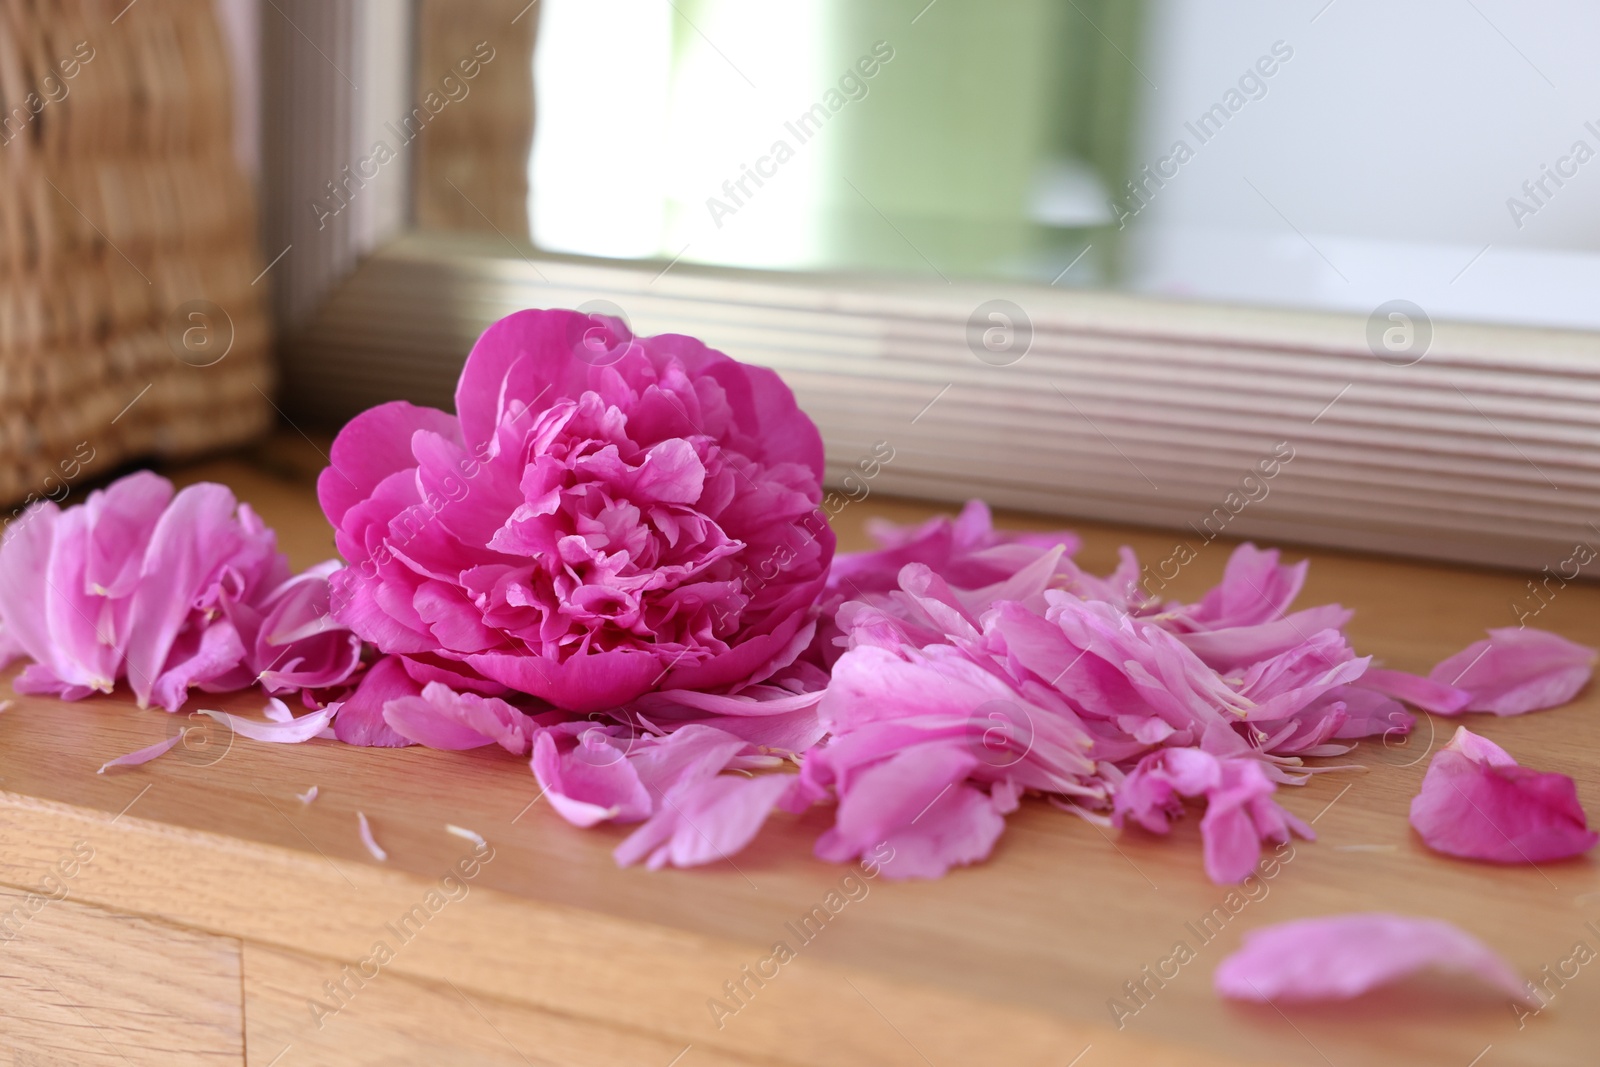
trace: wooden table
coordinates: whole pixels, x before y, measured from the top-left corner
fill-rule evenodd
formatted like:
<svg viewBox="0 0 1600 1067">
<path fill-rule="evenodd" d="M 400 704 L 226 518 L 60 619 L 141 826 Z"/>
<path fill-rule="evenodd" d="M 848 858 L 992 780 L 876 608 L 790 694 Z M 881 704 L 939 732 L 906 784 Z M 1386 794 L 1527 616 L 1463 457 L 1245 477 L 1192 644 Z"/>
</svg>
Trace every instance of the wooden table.
<svg viewBox="0 0 1600 1067">
<path fill-rule="evenodd" d="M 1423 721 L 1409 746 L 1363 746 L 1350 761 L 1364 768 L 1327 774 L 1283 800 L 1319 832 L 1242 904 L 1203 876 L 1195 818 L 1166 838 L 1104 831 L 1031 800 L 1011 820 L 991 861 L 935 882 L 873 883 L 719 1028 L 708 1007 L 847 874 L 809 854 L 826 813 L 777 817 L 734 863 L 686 871 L 617 870 L 608 854 L 625 830 L 576 830 L 549 809 L 523 761 L 492 751 L 357 750 L 324 740 L 293 747 L 236 741 L 97 776 L 98 766 L 193 721 L 137 709 L 121 693 L 76 704 L 18 697 L 0 725 L 0 939 L 0 1041 L 20 1064 L 631 1064 L 684 1067 L 739 1064 L 1102 1067 L 1115 1064 L 1555 1065 L 1600 1063 L 1600 962 L 1571 963 L 1578 942 L 1600 951 L 1600 883 L 1595 859 L 1508 869 L 1430 855 L 1404 818 L 1427 761 L 1453 726 Z M 1543 1013 L 1519 1022 L 1506 1003 L 1468 983 L 1427 979 L 1340 1006 L 1261 1008 L 1222 1003 L 1210 991 L 1210 972 L 1251 927 L 1295 917 L 1372 908 L 1444 917 L 1479 935 L 1530 977 L 1569 975 Z M 1358 610 L 1349 632 L 1357 647 L 1400 669 L 1422 670 L 1496 626 L 1509 625 L 1526 577 L 1316 552 L 1304 604 L 1338 600 Z M 274 526 L 297 567 L 332 555 L 330 533 L 311 495 L 316 452 L 281 448 L 177 473 L 227 482 Z M 1471 724 L 1528 764 L 1573 775 L 1588 810 L 1600 814 L 1600 698 L 1590 691 L 1569 708 L 1508 720 L 1476 715 Z M 1600 646 L 1600 588 L 1564 588 L 1536 623 Z M 1123 541 L 1155 560 L 1170 552 L 1173 535 L 1084 525 L 1086 565 L 1106 571 Z M 915 519 L 931 509 L 873 498 L 840 514 L 841 544 L 859 548 L 868 515 Z M 1198 957 L 1138 1002 L 1126 993 L 1182 939 Z M 1177 592 L 1189 596 L 1217 579 L 1228 549 L 1217 542 L 1182 572 Z M 468 879 L 444 880 L 475 848 L 445 824 L 481 833 L 493 853 Z M 389 861 L 374 862 L 357 837 L 356 811 L 366 812 Z M 233 711 L 255 712 L 259 696 L 222 700 Z M 1193 932 L 1221 905 L 1213 941 Z M 1006 522 L 1043 529 L 1041 519 L 1008 516 Z"/>
</svg>

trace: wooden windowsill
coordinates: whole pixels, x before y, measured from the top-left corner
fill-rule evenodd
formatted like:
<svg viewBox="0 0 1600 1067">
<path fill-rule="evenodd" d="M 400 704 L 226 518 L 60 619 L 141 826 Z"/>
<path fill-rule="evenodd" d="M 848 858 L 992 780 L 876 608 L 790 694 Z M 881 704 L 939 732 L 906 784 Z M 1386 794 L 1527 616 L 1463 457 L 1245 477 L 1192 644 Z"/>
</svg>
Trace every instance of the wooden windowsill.
<svg viewBox="0 0 1600 1067">
<path fill-rule="evenodd" d="M 1279 795 L 1319 832 L 1241 905 L 1203 876 L 1196 818 L 1163 839 L 1132 830 L 1117 835 L 1031 800 L 1011 819 L 991 861 L 931 883 L 872 883 L 786 965 L 718 1028 L 707 1003 L 759 962 L 849 871 L 810 856 L 826 813 L 777 817 L 734 862 L 686 871 L 618 870 L 609 854 L 626 829 L 576 830 L 550 811 L 524 761 L 493 751 L 356 750 L 326 740 L 284 747 L 237 740 L 218 753 L 176 751 L 144 767 L 94 773 L 105 761 L 166 737 L 189 718 L 135 709 L 124 692 L 75 704 L 18 696 L 0 723 L 0 884 L 35 891 L 53 870 L 66 895 L 29 912 L 25 897 L 0 889 L 1 904 L 25 910 L 0 981 L 0 1046 L 75 1063 L 389 1063 L 1066 1065 L 1237 1063 L 1576 1064 L 1592 1054 L 1600 978 L 1571 963 L 1577 941 L 1600 951 L 1600 872 L 1593 858 L 1521 869 L 1460 862 L 1427 852 L 1405 821 L 1428 759 L 1455 726 L 1425 718 L 1404 746 L 1362 745 L 1339 770 Z M 1543 1014 L 1522 1021 L 1498 998 L 1452 980 L 1421 981 L 1341 1006 L 1248 1009 L 1215 998 L 1209 974 L 1250 928 L 1282 919 L 1350 910 L 1386 910 L 1451 919 L 1507 955 L 1525 977 L 1568 976 Z M 1515 625 L 1526 576 L 1315 551 L 1303 604 L 1337 600 L 1357 610 L 1349 631 L 1358 651 L 1419 672 L 1495 627 Z M 283 438 L 270 449 L 171 473 L 227 482 L 274 527 L 297 568 L 334 554 L 312 490 L 318 446 Z M 1509 720 L 1473 715 L 1471 725 L 1529 765 L 1574 776 L 1586 807 L 1600 813 L 1600 700 L 1592 690 L 1566 708 Z M 474 848 L 445 824 L 481 833 L 494 857 L 403 942 L 391 929 Z M 1562 589 L 1533 624 L 1600 646 L 1600 588 L 1578 583 Z M 1086 544 L 1079 561 L 1104 573 L 1124 542 L 1151 563 L 1170 554 L 1175 535 L 1078 523 Z M 840 514 L 841 548 L 863 547 L 865 518 L 921 519 L 936 509 L 872 496 Z M 1207 545 L 1172 585 L 1174 595 L 1193 596 L 1218 578 L 1229 547 Z M 1181 940 L 1197 953 L 1170 981 L 1144 978 Z M 389 860 L 375 863 L 357 837 L 356 811 L 365 812 Z M 1147 1004 L 1116 1028 L 1109 1002 L 1135 1007 L 1127 983 L 1145 983 Z M 347 978 L 381 940 L 393 951 L 372 977 Z M 1193 931 L 1219 905 L 1229 919 L 1208 944 Z M 204 704 L 253 715 L 259 695 L 238 695 Z M 68 878 L 59 864 L 82 841 L 93 854 Z M 1050 521 L 1003 515 L 1005 524 L 1048 529 Z"/>
</svg>

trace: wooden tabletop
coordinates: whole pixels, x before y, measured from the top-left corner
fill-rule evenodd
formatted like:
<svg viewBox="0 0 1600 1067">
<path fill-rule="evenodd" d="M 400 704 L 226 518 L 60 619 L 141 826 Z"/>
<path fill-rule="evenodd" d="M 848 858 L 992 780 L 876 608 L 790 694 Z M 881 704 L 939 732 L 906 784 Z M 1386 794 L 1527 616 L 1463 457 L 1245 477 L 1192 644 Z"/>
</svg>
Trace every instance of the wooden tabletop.
<svg viewBox="0 0 1600 1067">
<path fill-rule="evenodd" d="M 1363 744 L 1339 770 L 1279 796 L 1317 831 L 1247 897 L 1208 882 L 1194 817 L 1166 837 L 1104 831 L 1036 801 L 1024 801 L 988 862 L 932 882 L 872 882 L 764 985 L 743 978 L 848 872 L 810 856 L 828 813 L 776 817 L 736 861 L 685 871 L 618 870 L 609 853 L 627 830 L 571 828 L 543 802 L 526 763 L 495 748 L 462 753 L 349 748 L 328 740 L 283 747 L 218 736 L 213 748 L 181 748 L 147 766 L 94 773 L 105 762 L 196 722 L 135 707 L 125 692 L 76 704 L 20 696 L 0 717 L 0 878 L 0 903 L 21 920 L 0 928 L 0 1039 L 50 1064 L 70 1032 L 85 1045 L 58 1062 L 641 1064 L 656 1067 L 743 1063 L 900 1065 L 1331 1064 L 1557 1065 L 1595 1063 L 1600 1024 L 1600 962 L 1574 963 L 1579 942 L 1600 953 L 1600 871 L 1594 858 L 1508 869 L 1430 854 L 1405 821 L 1428 758 L 1455 726 L 1425 719 L 1406 745 Z M 1218 1000 L 1210 973 L 1252 927 L 1293 918 L 1364 909 L 1443 917 L 1477 935 L 1555 993 L 1542 1014 L 1519 1020 L 1504 1000 L 1460 980 L 1424 979 L 1337 1006 L 1248 1007 Z M 1527 576 L 1315 551 L 1302 605 L 1337 600 L 1357 610 L 1348 632 L 1358 651 L 1419 672 L 1498 626 L 1513 625 Z M 222 480 L 273 524 L 296 567 L 332 556 L 332 536 L 313 499 L 317 445 L 280 443 L 270 450 L 173 472 L 179 481 Z M 1470 725 L 1530 766 L 1574 776 L 1585 808 L 1600 815 L 1600 699 L 1591 689 L 1570 707 L 1512 719 L 1472 716 Z M 1574 584 L 1559 591 L 1535 624 L 1600 647 L 1600 587 Z M 1152 561 L 1170 553 L 1173 534 L 1074 523 L 1086 542 L 1079 561 L 1106 572 L 1124 542 Z M 842 548 L 860 548 L 868 516 L 918 520 L 937 509 L 873 496 L 838 516 Z M 1193 596 L 1218 579 L 1229 548 L 1218 541 L 1183 570 L 1173 592 Z M 717 1022 L 707 1003 L 743 979 L 745 1007 Z M 1196 956 L 1171 979 L 1147 979 L 1182 940 Z M 389 860 L 377 863 L 358 839 L 356 812 L 365 812 Z M 459 875 L 475 848 L 446 824 L 481 833 L 493 857 Z M 205 704 L 253 714 L 263 698 L 237 695 Z M 1053 521 L 1006 515 L 1003 524 L 1042 530 Z M 424 903 L 423 927 L 395 927 Z"/>
</svg>

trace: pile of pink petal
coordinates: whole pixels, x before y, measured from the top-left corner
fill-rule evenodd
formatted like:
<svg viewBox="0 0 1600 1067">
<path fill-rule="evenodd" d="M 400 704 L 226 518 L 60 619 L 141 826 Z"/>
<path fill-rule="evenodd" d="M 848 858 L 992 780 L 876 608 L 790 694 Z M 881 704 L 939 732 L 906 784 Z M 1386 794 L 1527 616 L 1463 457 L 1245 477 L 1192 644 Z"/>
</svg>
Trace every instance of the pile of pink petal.
<svg viewBox="0 0 1600 1067">
<path fill-rule="evenodd" d="M 1083 819 L 1160 834 L 1197 806 L 1207 874 L 1227 884 L 1254 870 L 1263 845 L 1313 833 L 1278 803 L 1278 790 L 1335 767 L 1305 761 L 1347 754 L 1361 738 L 1407 734 L 1415 721 L 1400 701 L 1437 714 L 1519 714 L 1569 701 L 1588 680 L 1596 653 L 1544 632 L 1502 629 L 1421 677 L 1375 667 L 1349 645 L 1342 606 L 1293 607 L 1307 569 L 1247 543 L 1233 553 L 1220 584 L 1191 604 L 1150 596 L 1131 549 L 1111 576 L 1090 575 L 1073 562 L 1074 535 L 997 532 L 982 502 L 915 528 L 877 526 L 878 551 L 838 556 L 822 510 L 820 435 L 777 376 L 678 336 L 635 338 L 617 321 L 556 311 L 518 313 L 491 327 L 466 361 L 452 414 L 395 402 L 358 415 L 338 437 L 318 491 L 345 562 L 291 577 L 261 522 L 218 485 L 173 491 L 154 475 L 134 475 L 62 512 L 47 504 L 14 526 L 0 551 L 0 647 L 32 658 L 16 687 L 76 699 L 127 681 L 141 701 L 176 710 L 191 690 L 300 690 L 311 714 L 292 719 L 280 703 L 268 724 L 226 716 L 247 737 L 299 742 L 329 733 L 352 745 L 464 749 L 495 745 L 528 762 L 550 805 L 573 825 L 635 824 L 615 851 L 618 862 L 687 866 L 725 859 L 750 843 L 773 812 L 829 806 L 833 819 L 814 851 L 834 863 L 867 857 L 891 877 L 934 877 L 989 856 L 1024 796 L 1033 795 Z M 1433 763 L 1411 819 L 1430 846 L 1454 856 L 1529 863 L 1576 853 L 1595 844 L 1568 778 L 1516 766 L 1510 755 L 1465 730 Z"/>
<path fill-rule="evenodd" d="M 0 666 L 24 655 L 32 661 L 12 683 L 19 692 L 79 699 L 96 692 L 109 693 L 125 679 L 143 708 L 153 704 L 175 712 L 194 690 L 229 693 L 258 683 L 269 694 L 340 686 L 360 667 L 361 641 L 329 616 L 328 576 L 340 567 L 334 560 L 293 576 L 271 530 L 224 486 L 200 483 L 176 493 L 167 479 L 141 471 L 91 494 L 85 504 L 61 510 L 52 502 L 38 504 L 8 528 L 0 558 Z"/>
</svg>

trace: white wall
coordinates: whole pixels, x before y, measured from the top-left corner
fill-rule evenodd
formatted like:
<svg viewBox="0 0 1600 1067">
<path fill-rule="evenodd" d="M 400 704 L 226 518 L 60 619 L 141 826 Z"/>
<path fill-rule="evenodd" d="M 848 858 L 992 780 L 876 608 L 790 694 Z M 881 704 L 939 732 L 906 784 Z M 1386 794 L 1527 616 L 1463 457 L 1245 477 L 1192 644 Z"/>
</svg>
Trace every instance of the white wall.
<svg viewBox="0 0 1600 1067">
<path fill-rule="evenodd" d="M 1600 249 L 1600 135 L 1585 128 L 1588 119 L 1600 130 L 1600 6 L 1583 0 L 1473 0 L 1333 0 L 1269 4 L 1258 0 L 1153 0 L 1143 69 L 1159 89 L 1146 91 L 1136 157 L 1155 162 L 1181 137 L 1196 151 L 1133 222 L 1137 289 L 1180 295 L 1366 309 L 1393 297 L 1411 298 L 1436 315 L 1600 326 L 1586 296 L 1600 283 L 1600 263 L 1589 250 Z M 1294 53 L 1266 83 L 1266 95 L 1243 105 L 1213 140 L 1203 144 L 1185 127 L 1225 94 L 1279 40 Z M 1539 205 L 1520 188 L 1568 153 L 1579 138 L 1598 154 Z M 1517 225 L 1506 203 L 1514 195 L 1536 210 Z"/>
</svg>

